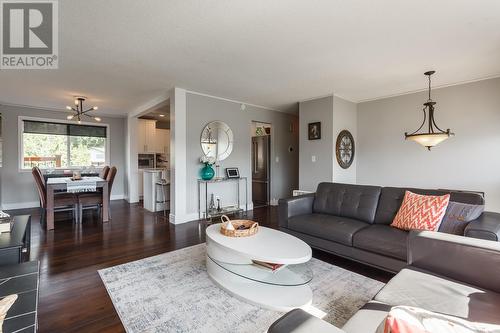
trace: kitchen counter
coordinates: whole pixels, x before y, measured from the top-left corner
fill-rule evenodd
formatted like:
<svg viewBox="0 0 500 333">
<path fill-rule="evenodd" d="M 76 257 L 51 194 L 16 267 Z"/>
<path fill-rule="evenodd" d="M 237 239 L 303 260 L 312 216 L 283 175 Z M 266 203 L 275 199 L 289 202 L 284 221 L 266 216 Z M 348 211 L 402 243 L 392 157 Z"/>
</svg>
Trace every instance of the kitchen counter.
<svg viewBox="0 0 500 333">
<path fill-rule="evenodd" d="M 146 168 L 144 169 L 140 169 L 143 170 L 145 172 L 156 172 L 160 171 L 160 172 L 164 171 L 168 171 L 167 169 L 163 168 Z"/>
<path fill-rule="evenodd" d="M 162 168 L 147 168 L 143 170 L 143 204 L 145 209 L 152 212 L 162 211 L 164 209 L 169 210 L 170 187 L 170 183 L 169 170 Z M 163 179 L 167 180 L 167 184 L 163 185 L 157 185 L 157 183 Z M 165 193 L 166 200 L 165 207 L 163 203 L 158 203 L 158 201 L 163 201 L 163 193 Z"/>
</svg>

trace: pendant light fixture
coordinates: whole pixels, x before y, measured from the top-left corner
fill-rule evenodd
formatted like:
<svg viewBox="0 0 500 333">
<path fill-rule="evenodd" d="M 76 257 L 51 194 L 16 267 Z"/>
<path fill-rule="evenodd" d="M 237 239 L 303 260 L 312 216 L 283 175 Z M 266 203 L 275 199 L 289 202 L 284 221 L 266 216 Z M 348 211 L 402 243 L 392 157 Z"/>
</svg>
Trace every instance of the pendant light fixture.
<svg viewBox="0 0 500 333">
<path fill-rule="evenodd" d="M 98 109 L 98 107 L 94 106 L 86 110 L 85 111 L 83 107 L 83 103 L 86 99 L 87 98 L 83 96 L 76 96 L 74 102 L 75 106 L 74 107 L 68 106 L 67 105 L 65 109 L 74 111 L 77 114 L 68 115 L 67 118 L 69 120 L 76 119 L 79 124 L 81 123 L 82 119 L 83 116 L 91 118 L 100 123 L 101 119 L 101 118 L 96 116 L 92 116 L 88 114 L 90 111 L 94 111 Z"/>
<path fill-rule="evenodd" d="M 424 106 L 423 110 L 424 116 L 423 122 L 419 128 L 414 132 L 410 134 L 405 133 L 405 139 L 414 141 L 425 147 L 430 151 L 432 147 L 433 147 L 455 134 L 451 133 L 449 128 L 445 131 L 439 128 L 436 124 L 434 117 L 434 106 L 436 103 L 431 98 L 431 77 L 436 71 L 428 71 L 423 74 L 428 76 L 428 100 L 423 104 Z M 427 131 L 419 132 L 423 127 L 428 119 Z"/>
</svg>

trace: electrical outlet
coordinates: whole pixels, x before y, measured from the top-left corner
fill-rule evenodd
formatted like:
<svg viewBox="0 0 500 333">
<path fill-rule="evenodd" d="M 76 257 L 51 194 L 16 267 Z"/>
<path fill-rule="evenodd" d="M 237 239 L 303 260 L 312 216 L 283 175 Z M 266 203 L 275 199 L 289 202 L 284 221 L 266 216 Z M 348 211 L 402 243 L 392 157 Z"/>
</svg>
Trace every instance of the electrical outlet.
<svg viewBox="0 0 500 333">
<path fill-rule="evenodd" d="M 279 156 L 276 156 L 275 160 L 277 164 L 278 162 L 279 164 Z"/>
</svg>

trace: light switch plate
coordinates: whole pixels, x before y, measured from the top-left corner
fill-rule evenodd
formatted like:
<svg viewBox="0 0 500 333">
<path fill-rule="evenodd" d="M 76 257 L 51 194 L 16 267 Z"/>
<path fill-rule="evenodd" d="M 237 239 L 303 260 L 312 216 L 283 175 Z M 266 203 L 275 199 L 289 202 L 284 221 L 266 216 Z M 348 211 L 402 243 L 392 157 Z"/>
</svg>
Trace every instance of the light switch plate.
<svg viewBox="0 0 500 333">
<path fill-rule="evenodd" d="M 314 155 L 313 154 L 311 158 L 312 162 L 316 162 L 316 156 Z"/>
</svg>

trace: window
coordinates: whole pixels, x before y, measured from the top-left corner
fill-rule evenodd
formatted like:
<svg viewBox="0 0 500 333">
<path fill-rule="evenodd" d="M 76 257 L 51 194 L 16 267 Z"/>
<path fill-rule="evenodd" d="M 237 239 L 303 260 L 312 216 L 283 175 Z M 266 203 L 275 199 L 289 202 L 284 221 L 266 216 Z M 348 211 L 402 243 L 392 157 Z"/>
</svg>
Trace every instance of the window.
<svg viewBox="0 0 500 333">
<path fill-rule="evenodd" d="M 107 140 L 107 126 L 80 125 L 69 123 L 62 123 L 34 120 L 28 120 L 24 119 L 22 122 L 22 169 L 29 169 L 35 166 L 46 169 L 55 168 L 71 168 L 91 166 L 98 167 L 106 164 Z"/>
</svg>

